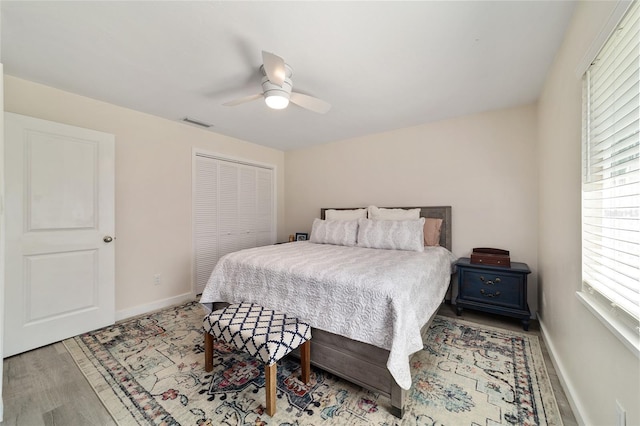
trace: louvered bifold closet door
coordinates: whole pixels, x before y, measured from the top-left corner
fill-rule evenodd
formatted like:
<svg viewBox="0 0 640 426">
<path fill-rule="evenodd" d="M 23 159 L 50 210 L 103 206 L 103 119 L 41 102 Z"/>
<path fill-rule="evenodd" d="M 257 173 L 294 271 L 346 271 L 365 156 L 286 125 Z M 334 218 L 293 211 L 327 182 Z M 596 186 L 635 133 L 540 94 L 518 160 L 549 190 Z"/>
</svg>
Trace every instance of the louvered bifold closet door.
<svg viewBox="0 0 640 426">
<path fill-rule="evenodd" d="M 215 266 L 220 258 L 229 253 L 258 246 L 275 243 L 274 202 L 274 174 L 272 169 L 238 162 L 196 155 L 194 191 L 194 268 L 196 292 L 202 292 Z"/>
<path fill-rule="evenodd" d="M 267 169 L 256 169 L 256 211 L 257 213 L 254 224 L 256 237 L 256 246 L 268 245 L 273 243 L 273 225 L 274 221 L 273 212 L 273 201 L 274 197 L 273 190 L 273 170 Z"/>
<path fill-rule="evenodd" d="M 640 61 L 640 9 L 636 4 L 630 10 L 590 67 L 584 78 L 585 90 L 585 138 L 583 158 L 583 279 L 589 291 L 596 291 L 607 299 L 613 309 L 621 309 L 637 320 L 640 316 L 640 207 L 639 132 L 640 98 L 638 61 Z"/>
<path fill-rule="evenodd" d="M 205 286 L 214 267 L 219 259 L 218 242 L 218 161 L 209 158 L 196 156 L 195 162 L 194 209 L 194 279 L 197 293 L 201 293 Z"/>
<path fill-rule="evenodd" d="M 238 175 L 239 179 L 238 186 L 239 195 L 238 202 L 239 209 L 238 210 L 238 249 L 244 249 L 256 246 L 256 231 L 255 226 L 257 214 L 256 207 L 256 168 L 242 165 L 238 170 Z"/>
<path fill-rule="evenodd" d="M 239 194 L 238 185 L 238 164 L 219 161 L 219 177 L 220 181 L 218 206 L 219 218 L 219 256 L 221 257 L 229 253 L 237 251 L 240 247 L 238 240 L 239 231 L 238 220 L 238 198 Z"/>
</svg>

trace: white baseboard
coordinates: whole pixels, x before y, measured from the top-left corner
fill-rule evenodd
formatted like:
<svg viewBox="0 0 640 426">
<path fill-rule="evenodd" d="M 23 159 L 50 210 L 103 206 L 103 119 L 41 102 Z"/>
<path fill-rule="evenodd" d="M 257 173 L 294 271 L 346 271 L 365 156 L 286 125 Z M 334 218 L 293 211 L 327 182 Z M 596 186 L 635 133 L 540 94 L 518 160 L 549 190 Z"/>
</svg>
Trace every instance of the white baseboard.
<svg viewBox="0 0 640 426">
<path fill-rule="evenodd" d="M 559 360 L 555 346 L 548 336 L 547 329 L 539 313 L 537 314 L 543 340 L 547 348 L 553 365 L 562 387 L 578 424 L 583 425 L 589 424 L 585 420 L 582 414 L 584 412 L 581 406 L 573 396 L 577 394 L 573 385 L 567 379 L 566 370 L 563 363 Z"/>
<path fill-rule="evenodd" d="M 145 314 L 155 311 L 173 306 L 190 301 L 196 300 L 196 295 L 191 292 L 187 292 L 180 295 L 146 304 L 127 309 L 122 310 L 115 312 L 115 320 L 118 321 Z"/>
</svg>

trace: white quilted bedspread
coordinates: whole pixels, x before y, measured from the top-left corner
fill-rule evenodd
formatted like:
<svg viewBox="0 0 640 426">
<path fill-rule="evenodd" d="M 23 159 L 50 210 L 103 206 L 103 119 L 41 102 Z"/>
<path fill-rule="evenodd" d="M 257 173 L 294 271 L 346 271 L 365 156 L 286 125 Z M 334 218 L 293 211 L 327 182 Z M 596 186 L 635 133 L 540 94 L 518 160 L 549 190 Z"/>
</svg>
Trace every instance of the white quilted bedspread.
<svg viewBox="0 0 640 426">
<path fill-rule="evenodd" d="M 304 242 L 296 242 L 248 249 L 226 255 L 218 262 L 199 301 L 210 309 L 212 302 L 226 302 L 231 303 L 250 302 L 295 316 L 317 328 L 390 350 L 387 367 L 400 387 L 408 390 L 411 385 L 409 356 L 423 347 L 420 330 L 438 308 L 444 297 L 449 283 L 452 265 L 455 259 L 451 252 L 441 247 L 426 247 L 424 252 L 362 248 Z"/>
</svg>

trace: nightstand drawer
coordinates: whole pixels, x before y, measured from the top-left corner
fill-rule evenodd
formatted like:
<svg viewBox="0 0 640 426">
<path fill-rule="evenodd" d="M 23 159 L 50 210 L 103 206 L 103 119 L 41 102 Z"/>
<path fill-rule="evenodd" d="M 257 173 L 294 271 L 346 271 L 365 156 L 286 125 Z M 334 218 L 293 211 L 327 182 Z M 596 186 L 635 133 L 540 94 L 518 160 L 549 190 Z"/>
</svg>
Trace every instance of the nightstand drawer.
<svg viewBox="0 0 640 426">
<path fill-rule="evenodd" d="M 522 275 L 498 273 L 491 271 L 479 271 L 460 270 L 461 278 L 459 291 L 460 297 L 466 300 L 492 304 L 492 305 L 523 309 L 526 302 L 523 293 L 524 288 L 522 280 Z"/>
</svg>

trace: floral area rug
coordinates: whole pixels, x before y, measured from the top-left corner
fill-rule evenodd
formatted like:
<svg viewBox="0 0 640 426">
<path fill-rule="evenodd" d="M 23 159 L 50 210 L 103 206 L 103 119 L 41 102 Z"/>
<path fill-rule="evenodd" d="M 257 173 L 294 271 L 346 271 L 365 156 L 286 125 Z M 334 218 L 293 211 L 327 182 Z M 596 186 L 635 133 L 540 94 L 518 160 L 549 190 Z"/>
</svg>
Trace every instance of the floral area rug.
<svg viewBox="0 0 640 426">
<path fill-rule="evenodd" d="M 65 345 L 117 423 L 123 425 L 276 425 L 283 426 L 308 425 L 558 425 L 561 421 L 536 336 L 487 327 L 460 320 L 437 316 L 423 338 L 424 348 L 411 358 L 413 386 L 409 391 L 403 419 L 398 419 L 389 414 L 390 400 L 386 397 L 368 391 L 316 368 L 312 368 L 311 384 L 305 385 L 299 381 L 299 361 L 288 356 L 278 362 L 277 389 L 277 411 L 273 419 L 265 413 L 264 373 L 262 364 L 224 344 L 216 342 L 213 373 L 205 373 L 202 322 L 204 311 L 197 302 L 191 303 L 129 320 L 66 340 Z"/>
</svg>

